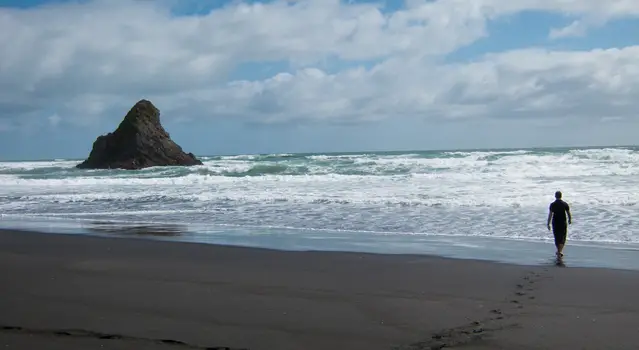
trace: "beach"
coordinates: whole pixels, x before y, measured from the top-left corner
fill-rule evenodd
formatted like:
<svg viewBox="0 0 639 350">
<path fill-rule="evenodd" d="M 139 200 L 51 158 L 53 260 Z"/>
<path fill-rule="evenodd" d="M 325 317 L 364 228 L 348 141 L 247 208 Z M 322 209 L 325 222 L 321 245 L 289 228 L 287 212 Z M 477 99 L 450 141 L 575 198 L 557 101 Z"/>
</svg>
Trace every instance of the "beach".
<svg viewBox="0 0 639 350">
<path fill-rule="evenodd" d="M 635 300 L 639 284 L 638 271 L 546 265 L 527 266 L 466 259 L 452 259 L 423 255 L 301 251 L 290 251 L 141 239 L 98 237 L 5 230 L 0 232 L 0 327 L 0 346 L 10 349 L 281 349 L 429 349 L 452 348 L 475 349 L 634 349 L 639 341 L 639 307 Z"/>
<path fill-rule="evenodd" d="M 639 349 L 639 146 L 636 135 L 639 125 L 639 41 L 639 0 L 586 1 L 320 0 L 115 1 L 6 0 L 0 8 L 0 46 L 0 216 L 0 349 L 52 350 L 521 350 Z"/>
</svg>

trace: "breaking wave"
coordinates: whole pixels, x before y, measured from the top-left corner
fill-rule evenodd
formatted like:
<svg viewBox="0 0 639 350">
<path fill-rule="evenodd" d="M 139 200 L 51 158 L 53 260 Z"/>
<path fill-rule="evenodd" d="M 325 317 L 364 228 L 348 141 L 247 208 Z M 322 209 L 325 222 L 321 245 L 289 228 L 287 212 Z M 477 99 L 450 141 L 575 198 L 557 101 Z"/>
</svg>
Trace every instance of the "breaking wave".
<svg viewBox="0 0 639 350">
<path fill-rule="evenodd" d="M 572 239 L 639 243 L 639 226 L 637 222 L 639 195 L 639 148 L 619 148 L 499 150 L 308 154 L 231 155 L 201 157 L 204 165 L 189 167 L 158 167 L 134 171 L 75 169 L 78 160 L 0 162 L 0 212 L 5 216 L 54 217 L 75 220 L 134 220 L 296 228 L 314 230 L 342 230 L 421 234 L 425 235 L 447 233 L 452 235 L 509 237 L 542 239 L 546 210 L 555 190 L 560 189 L 566 193 L 566 199 L 574 208 L 577 225 L 573 230 Z"/>
</svg>

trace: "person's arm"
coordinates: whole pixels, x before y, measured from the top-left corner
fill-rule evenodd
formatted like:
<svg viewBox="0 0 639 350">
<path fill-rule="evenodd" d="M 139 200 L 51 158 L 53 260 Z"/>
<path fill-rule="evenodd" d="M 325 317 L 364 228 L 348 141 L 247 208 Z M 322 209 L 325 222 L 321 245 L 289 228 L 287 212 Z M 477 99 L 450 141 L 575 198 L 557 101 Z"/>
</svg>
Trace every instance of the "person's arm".
<svg viewBox="0 0 639 350">
<path fill-rule="evenodd" d="M 553 214 L 553 212 L 549 209 L 547 220 L 547 225 L 549 231 L 550 229 L 551 221 Z"/>
<path fill-rule="evenodd" d="M 571 213 L 569 205 L 566 205 L 566 211 L 568 218 L 568 224 L 571 224 L 572 220 Z"/>
</svg>

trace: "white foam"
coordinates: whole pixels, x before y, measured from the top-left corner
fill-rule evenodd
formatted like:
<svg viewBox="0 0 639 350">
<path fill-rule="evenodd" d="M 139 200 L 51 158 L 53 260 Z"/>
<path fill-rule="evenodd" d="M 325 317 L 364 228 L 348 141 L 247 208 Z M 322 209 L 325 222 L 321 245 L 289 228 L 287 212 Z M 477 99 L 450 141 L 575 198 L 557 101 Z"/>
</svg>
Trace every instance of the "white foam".
<svg viewBox="0 0 639 350">
<path fill-rule="evenodd" d="M 318 155 L 302 158 L 287 154 L 282 162 L 262 161 L 256 156 L 217 157 L 206 160 L 202 166 L 186 168 L 155 168 L 137 172 L 121 171 L 86 171 L 74 169 L 78 161 L 0 162 L 0 213 L 76 217 L 152 217 L 159 220 L 230 224 L 239 222 L 243 225 L 282 226 L 293 228 L 424 234 L 445 234 L 475 236 L 508 237 L 515 239 L 548 239 L 544 218 L 554 190 L 561 189 L 574 210 L 576 225 L 571 229 L 572 239 L 605 242 L 639 242 L 639 222 L 635 219 L 639 213 L 639 151 L 619 149 L 594 149 L 555 153 L 540 153 L 528 151 L 498 152 L 453 152 L 446 158 L 427 157 L 419 154 L 383 155 L 372 154 L 350 155 Z M 304 166 L 309 170 L 307 175 L 276 175 L 233 177 L 223 174 L 247 172 L 257 165 L 273 165 Z M 348 169 L 358 175 L 346 175 Z M 335 174 L 339 168 L 344 174 Z"/>
<path fill-rule="evenodd" d="M 51 161 L 27 161 L 5 162 L 0 162 L 0 171 L 24 171 L 47 168 L 70 168 L 74 166 L 79 163 L 78 161 L 60 160 L 55 160 Z"/>
</svg>

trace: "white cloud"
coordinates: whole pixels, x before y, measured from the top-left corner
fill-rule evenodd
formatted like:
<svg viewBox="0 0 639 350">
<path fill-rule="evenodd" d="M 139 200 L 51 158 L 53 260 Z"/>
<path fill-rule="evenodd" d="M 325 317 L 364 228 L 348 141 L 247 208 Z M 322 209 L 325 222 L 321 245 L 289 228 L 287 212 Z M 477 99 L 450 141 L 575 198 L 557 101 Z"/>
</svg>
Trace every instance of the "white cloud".
<svg viewBox="0 0 639 350">
<path fill-rule="evenodd" d="M 610 123 L 622 121 L 626 118 L 618 116 L 617 116 L 605 116 L 601 118 L 600 121 L 606 123 Z"/>
<path fill-rule="evenodd" d="M 61 117 L 57 114 L 53 114 L 48 117 L 48 122 L 49 120 L 50 125 L 55 127 L 56 126 L 61 122 Z"/>
<path fill-rule="evenodd" d="M 581 20 L 575 20 L 570 24 L 564 27 L 560 28 L 554 28 L 550 30 L 549 36 L 551 39 L 555 39 L 569 37 L 574 37 L 585 36 L 589 27 L 588 24 Z"/>
<path fill-rule="evenodd" d="M 335 0 L 280 1 L 251 5 L 236 2 L 203 16 L 173 16 L 166 2 L 123 0 L 99 0 L 20 10 L 0 8 L 0 120 L 14 118 L 47 118 L 54 109 L 66 121 L 89 124 L 104 116 L 120 116 L 138 98 L 151 98 L 166 115 L 246 118 L 266 122 L 301 120 L 342 122 L 383 118 L 416 117 L 459 118 L 580 115 L 600 117 L 603 110 L 614 116 L 628 116 L 635 107 L 639 77 L 635 62 L 639 57 L 638 47 L 578 52 L 557 52 L 535 49 L 492 54 L 467 64 L 441 64 L 441 57 L 486 36 L 486 25 L 489 20 L 527 10 L 550 11 L 577 18 L 570 26 L 550 32 L 552 38 L 586 34 L 589 27 L 625 16 L 639 16 L 639 0 L 471 0 L 407 1 L 406 8 L 386 15 L 377 4 L 348 4 Z M 227 81 L 228 75 L 239 63 L 263 61 L 288 61 L 298 70 L 279 73 L 263 81 Z M 371 69 L 357 68 L 328 73 L 317 68 L 327 56 L 344 60 L 380 62 Z"/>
<path fill-rule="evenodd" d="M 593 14 L 573 21 L 568 25 L 561 28 L 552 28 L 549 34 L 549 39 L 558 39 L 572 37 L 585 37 L 590 29 L 598 28 L 603 26 L 611 19 L 616 17 L 612 16 L 597 14 Z M 630 13 L 631 17 L 632 13 Z"/>
<path fill-rule="evenodd" d="M 521 50 L 489 55 L 474 63 L 439 65 L 426 61 L 389 60 L 368 70 L 359 67 L 331 75 L 316 69 L 304 69 L 292 74 L 284 73 L 263 81 L 234 82 L 220 88 L 201 90 L 194 94 L 184 93 L 166 101 L 178 109 L 209 101 L 214 114 L 242 117 L 247 115 L 263 121 L 342 119 L 346 118 L 364 120 L 388 117 L 496 118 L 581 116 L 585 118 L 617 113 L 627 115 L 634 113 L 639 92 L 639 69 L 636 64 L 639 54 L 639 46 L 622 49 L 598 50 L 583 52 L 553 52 L 539 49 Z"/>
</svg>

